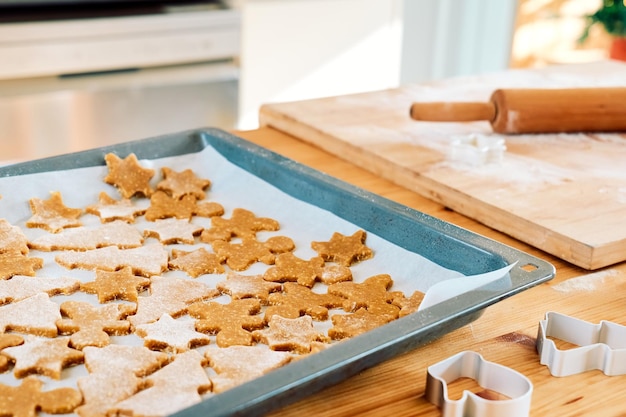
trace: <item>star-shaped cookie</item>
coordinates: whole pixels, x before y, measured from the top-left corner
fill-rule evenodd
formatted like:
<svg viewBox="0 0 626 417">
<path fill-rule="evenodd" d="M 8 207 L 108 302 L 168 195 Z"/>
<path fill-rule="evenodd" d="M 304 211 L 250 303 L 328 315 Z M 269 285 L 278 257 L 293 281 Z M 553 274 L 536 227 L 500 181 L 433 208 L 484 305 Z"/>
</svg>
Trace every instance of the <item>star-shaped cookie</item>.
<svg viewBox="0 0 626 417">
<path fill-rule="evenodd" d="M 203 228 L 202 226 L 191 223 L 188 219 L 167 218 L 165 219 L 158 219 L 144 227 L 144 236 L 157 238 L 161 243 L 166 244 L 180 243 L 191 244 L 195 244 L 195 236 L 198 236 L 202 232 Z"/>
<path fill-rule="evenodd" d="M 268 345 L 272 350 L 283 351 L 291 351 L 302 354 L 309 353 L 313 342 L 328 342 L 329 338 L 314 328 L 312 318 L 307 315 L 291 319 L 275 315 L 270 320 L 268 324 L 270 328 L 254 331 L 253 334 L 254 338 Z"/>
<path fill-rule="evenodd" d="M 171 350 L 175 353 L 185 352 L 194 347 L 205 345 L 210 343 L 210 337 L 205 334 L 195 331 L 194 320 L 177 320 L 173 318 L 168 314 L 163 314 L 157 322 L 135 326 L 135 333 L 144 339 L 144 345 L 153 350 Z"/>
<path fill-rule="evenodd" d="M 147 207 L 137 205 L 133 200 L 126 198 L 121 198 L 120 200 L 116 200 L 103 191 L 99 195 L 99 200 L 97 204 L 90 205 L 85 208 L 87 213 L 99 216 L 102 223 L 110 222 L 116 220 L 120 220 L 129 223 L 133 223 L 136 217 L 145 213 Z"/>
<path fill-rule="evenodd" d="M 41 228 L 53 233 L 55 233 L 65 228 L 72 227 L 76 227 L 82 224 L 78 219 L 83 213 L 83 210 L 78 208 L 69 208 L 64 204 L 60 191 L 51 192 L 51 197 L 47 200 L 43 200 L 35 197 L 29 200 L 30 207 L 33 214 L 31 218 L 26 221 L 26 226 L 30 228 Z"/>
<path fill-rule="evenodd" d="M 208 274 L 223 273 L 224 271 L 222 264 L 225 258 L 217 254 L 209 252 L 204 248 L 202 247 L 193 251 L 172 250 L 172 258 L 169 262 L 169 267 L 176 270 L 183 270 L 194 279 L 201 275 Z"/>
<path fill-rule="evenodd" d="M 238 274 L 230 271 L 227 276 L 227 280 L 218 282 L 216 288 L 223 293 L 228 294 L 234 299 L 252 298 L 256 298 L 263 304 L 267 304 L 269 294 L 282 290 L 282 285 L 279 283 L 269 282 L 263 279 L 263 275 L 249 275 L 249 276 Z"/>
<path fill-rule="evenodd" d="M 104 179 L 106 183 L 113 185 L 117 188 L 123 198 L 128 199 L 138 194 L 148 197 L 152 194 L 152 189 L 150 185 L 150 181 L 156 172 L 153 169 L 145 168 L 140 165 L 136 156 L 133 152 L 123 159 L 113 153 L 109 153 L 105 155 L 105 161 L 109 170 Z"/>
<path fill-rule="evenodd" d="M 81 290 L 88 293 L 97 294 L 99 303 L 104 303 L 114 300 L 124 300 L 136 303 L 139 291 L 148 287 L 150 283 L 150 279 L 134 275 L 131 268 L 125 265 L 122 269 L 115 271 L 96 270 L 96 277 L 95 281 L 87 282 L 80 285 Z"/>
<path fill-rule="evenodd" d="M 46 338 L 36 337 L 26 337 L 23 344 L 16 346 L 5 348 L 2 352 L 15 361 L 13 372 L 16 378 L 22 378 L 28 375 L 34 374 L 38 374 L 59 380 L 61 377 L 61 371 L 66 367 L 78 364 L 83 362 L 83 354 L 81 351 L 68 347 L 69 337 Z"/>
<path fill-rule="evenodd" d="M 18 253 L 6 253 L 4 254 L 0 254 L 0 279 L 8 279 L 14 276 L 18 275 L 35 276 L 35 270 L 43 268 L 43 258 L 31 257 Z"/>
<path fill-rule="evenodd" d="M 345 266 L 350 266 L 357 262 L 371 258 L 373 254 L 372 250 L 365 245 L 366 235 L 366 231 L 360 230 L 349 236 L 344 235 L 338 232 L 334 233 L 329 241 L 325 242 L 319 242 L 315 241 L 311 243 L 311 247 L 326 261 L 331 262 L 336 262 Z"/>
<path fill-rule="evenodd" d="M 177 199 L 185 195 L 191 195 L 200 200 L 205 198 L 205 189 L 210 188 L 211 182 L 207 179 L 198 178 L 194 172 L 190 169 L 186 169 L 180 172 L 175 171 L 167 167 L 162 167 L 162 173 L 164 179 L 157 184 L 157 190 L 163 190 L 173 197 Z"/>
</svg>

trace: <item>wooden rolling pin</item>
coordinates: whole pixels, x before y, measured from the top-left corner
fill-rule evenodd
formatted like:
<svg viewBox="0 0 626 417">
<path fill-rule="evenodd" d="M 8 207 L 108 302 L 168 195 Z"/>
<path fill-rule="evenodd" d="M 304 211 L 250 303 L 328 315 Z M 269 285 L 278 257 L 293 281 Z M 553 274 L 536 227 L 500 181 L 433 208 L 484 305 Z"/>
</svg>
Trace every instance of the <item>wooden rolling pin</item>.
<svg viewBox="0 0 626 417">
<path fill-rule="evenodd" d="M 526 133 L 589 132 L 607 132 L 626 131 L 626 87 L 610 88 L 539 89 L 499 89 L 494 91 L 488 102 L 416 102 L 411 105 L 410 114 L 412 119 L 423 121 L 449 121 L 460 122 L 485 120 L 490 122 L 494 132 L 507 134 Z"/>
</svg>

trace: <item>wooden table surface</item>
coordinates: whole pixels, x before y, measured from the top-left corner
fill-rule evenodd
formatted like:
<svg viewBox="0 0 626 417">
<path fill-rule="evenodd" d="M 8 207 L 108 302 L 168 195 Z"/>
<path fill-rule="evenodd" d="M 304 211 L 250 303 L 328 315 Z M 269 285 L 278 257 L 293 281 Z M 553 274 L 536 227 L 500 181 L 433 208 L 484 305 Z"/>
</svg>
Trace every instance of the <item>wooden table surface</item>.
<svg viewBox="0 0 626 417">
<path fill-rule="evenodd" d="M 423 398 L 427 367 L 462 351 L 471 350 L 480 353 L 485 359 L 511 368 L 526 375 L 534 385 L 531 409 L 531 416 L 626 416 L 626 376 L 607 376 L 597 370 L 566 377 L 553 377 L 546 366 L 540 364 L 535 345 L 539 322 L 550 311 L 560 312 L 592 323 L 598 323 L 603 320 L 626 325 L 626 263 L 591 272 L 572 265 L 463 216 L 417 194 L 286 134 L 270 128 L 261 128 L 253 131 L 234 132 L 239 136 L 331 175 L 405 205 L 529 253 L 552 263 L 556 267 L 557 275 L 553 280 L 523 292 L 489 307 L 478 320 L 429 344 L 367 370 L 339 384 L 323 390 L 273 413 L 272 416 L 441 416 L 440 410 Z M 463 389 L 481 391 L 480 387 L 469 381 L 449 384 L 451 398 L 460 398 Z"/>
</svg>

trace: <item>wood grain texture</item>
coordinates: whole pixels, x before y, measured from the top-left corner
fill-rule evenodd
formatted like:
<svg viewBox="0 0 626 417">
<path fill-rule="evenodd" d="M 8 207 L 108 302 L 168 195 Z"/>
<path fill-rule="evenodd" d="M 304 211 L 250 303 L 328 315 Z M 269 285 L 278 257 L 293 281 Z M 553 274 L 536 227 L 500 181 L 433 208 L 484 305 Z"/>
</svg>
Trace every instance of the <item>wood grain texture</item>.
<svg viewBox="0 0 626 417">
<path fill-rule="evenodd" d="M 475 166 L 449 158 L 453 140 L 471 135 L 493 135 L 489 122 L 441 123 L 419 122 L 410 118 L 407 111 L 415 101 L 486 101 L 497 88 L 592 86 L 602 87 L 626 85 L 626 64 L 608 61 L 589 64 L 548 68 L 541 70 L 510 71 L 486 76 L 446 80 L 426 85 L 409 85 L 397 89 L 287 103 L 265 104 L 260 111 L 261 124 L 283 131 L 327 151 L 487 225 L 583 268 L 594 270 L 626 260 L 626 136 L 619 134 L 533 134 L 503 136 L 507 149 L 501 163 Z"/>
<path fill-rule="evenodd" d="M 624 298 L 626 291 L 626 262 L 591 273 L 490 228 L 423 196 L 372 173 L 365 167 L 350 163 L 316 147 L 270 128 L 263 128 L 258 130 L 236 133 L 244 138 L 305 164 L 405 205 L 525 251 L 553 263 L 557 269 L 556 277 L 551 281 L 528 290 L 489 307 L 478 320 L 425 346 L 369 369 L 356 376 L 273 413 L 274 417 L 305 416 L 345 417 L 354 416 L 378 417 L 395 416 L 441 416 L 441 411 L 423 398 L 427 367 L 461 351 L 468 350 L 477 351 L 487 359 L 515 369 L 528 377 L 534 386 L 530 416 L 591 416 L 614 417 L 626 415 L 623 394 L 626 390 L 626 376 L 607 377 L 598 370 L 563 378 L 552 377 L 546 366 L 541 365 L 534 346 L 539 323 L 548 311 L 556 311 L 595 323 L 606 319 L 626 326 Z M 471 384 L 461 386 L 478 392 L 481 388 Z"/>
<path fill-rule="evenodd" d="M 477 102 L 416 102 L 411 105 L 410 112 L 411 118 L 418 121 L 436 121 L 453 122 L 476 121 L 487 121 L 491 122 L 495 119 L 496 113 L 496 107 L 492 101 L 483 103 Z"/>
</svg>

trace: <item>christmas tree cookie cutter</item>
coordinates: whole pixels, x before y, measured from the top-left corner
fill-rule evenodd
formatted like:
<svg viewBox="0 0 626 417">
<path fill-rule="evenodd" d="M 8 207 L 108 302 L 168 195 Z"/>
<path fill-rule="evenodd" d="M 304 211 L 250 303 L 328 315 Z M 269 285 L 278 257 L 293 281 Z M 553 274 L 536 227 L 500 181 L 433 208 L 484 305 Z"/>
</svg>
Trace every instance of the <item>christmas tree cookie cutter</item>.
<svg viewBox="0 0 626 417">
<path fill-rule="evenodd" d="M 525 417 L 529 416 L 533 386 L 530 380 L 525 376 L 512 369 L 499 364 L 487 361 L 478 353 L 471 351 L 463 351 L 429 367 L 427 373 L 425 397 L 428 401 L 436 405 L 441 409 L 443 417 L 498 417 L 502 416 L 513 417 Z M 451 400 L 448 396 L 447 384 L 463 377 L 472 378 L 483 388 L 495 391 L 510 398 L 503 400 L 490 400 L 465 390 L 460 400 Z"/>
<path fill-rule="evenodd" d="M 547 365 L 552 375 L 559 377 L 568 376 L 598 369 L 608 376 L 613 376 L 626 374 L 626 326 L 607 321 L 601 321 L 598 325 L 556 312 L 548 312 L 545 319 L 540 321 L 537 340 L 537 350 L 539 354 L 541 364 Z M 558 349 L 554 341 L 550 337 L 558 339 L 580 347 L 564 350 Z"/>
</svg>

